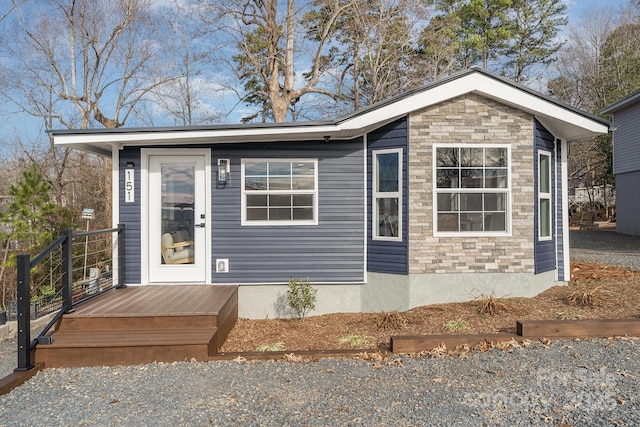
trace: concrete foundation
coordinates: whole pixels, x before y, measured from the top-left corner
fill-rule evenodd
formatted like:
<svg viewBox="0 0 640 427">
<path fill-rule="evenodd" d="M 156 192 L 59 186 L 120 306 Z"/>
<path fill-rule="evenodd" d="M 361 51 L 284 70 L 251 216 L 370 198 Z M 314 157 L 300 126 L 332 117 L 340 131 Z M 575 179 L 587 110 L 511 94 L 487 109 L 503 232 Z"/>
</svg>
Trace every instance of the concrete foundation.
<svg viewBox="0 0 640 427">
<path fill-rule="evenodd" d="M 315 310 L 311 311 L 308 315 L 318 315 L 343 312 L 375 312 L 399 310 L 405 311 L 418 306 L 441 303 L 470 301 L 481 295 L 501 297 L 532 297 L 553 286 L 567 284 L 555 281 L 555 270 L 541 274 L 515 273 L 508 274 L 498 273 L 429 274 L 396 275 L 377 273 L 368 273 L 368 282 L 364 284 L 342 285 L 313 285 L 318 290 Z M 295 317 L 295 313 L 287 306 L 287 285 L 240 285 L 239 290 L 239 317 L 255 319 Z"/>
</svg>

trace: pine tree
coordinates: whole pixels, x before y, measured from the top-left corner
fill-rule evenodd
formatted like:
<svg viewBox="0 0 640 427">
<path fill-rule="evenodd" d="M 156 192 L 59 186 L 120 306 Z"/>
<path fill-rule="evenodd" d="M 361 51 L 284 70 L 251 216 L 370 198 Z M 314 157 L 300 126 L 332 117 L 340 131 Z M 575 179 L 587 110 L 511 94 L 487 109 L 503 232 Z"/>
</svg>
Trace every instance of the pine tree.
<svg viewBox="0 0 640 427">
<path fill-rule="evenodd" d="M 13 200 L 9 205 L 6 214 L 2 217 L 3 222 L 9 223 L 12 229 L 11 238 L 17 241 L 20 252 L 34 254 L 45 247 L 52 241 L 55 232 L 54 219 L 57 207 L 51 200 L 51 186 L 43 177 L 36 164 L 32 163 L 30 167 L 22 173 L 22 179 L 17 183 L 10 186 L 9 193 Z"/>
<path fill-rule="evenodd" d="M 567 24 L 567 18 L 565 14 L 567 7 L 559 0 L 513 0 L 510 16 L 510 26 L 511 42 L 506 51 L 507 61 L 505 65 L 505 74 L 520 83 L 527 78 L 526 71 L 537 65 L 545 66 L 552 62 L 555 54 L 561 46 L 561 42 L 557 38 L 559 28 Z"/>
</svg>

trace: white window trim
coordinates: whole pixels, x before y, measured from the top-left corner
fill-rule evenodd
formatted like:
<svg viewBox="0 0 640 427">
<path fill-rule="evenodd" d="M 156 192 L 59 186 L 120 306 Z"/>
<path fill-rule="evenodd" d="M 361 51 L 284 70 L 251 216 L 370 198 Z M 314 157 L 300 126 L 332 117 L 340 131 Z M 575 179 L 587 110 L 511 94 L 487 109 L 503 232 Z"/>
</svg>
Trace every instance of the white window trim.
<svg viewBox="0 0 640 427">
<path fill-rule="evenodd" d="M 437 143 L 432 145 L 432 205 L 433 237 L 508 237 L 512 235 L 512 231 L 511 227 L 512 221 L 512 177 L 511 144 L 501 144 L 443 143 Z M 507 169 L 508 173 L 507 180 L 507 187 L 502 189 L 489 189 L 485 188 L 471 189 L 466 189 L 466 192 L 475 192 L 480 193 L 489 190 L 493 192 L 502 192 L 506 194 L 507 199 L 506 204 L 505 231 L 494 232 L 462 231 L 452 231 L 440 232 L 437 228 L 437 214 L 437 198 L 439 191 L 437 187 L 437 148 L 507 148 Z"/>
<path fill-rule="evenodd" d="M 550 151 L 542 150 L 538 150 L 537 167 L 538 173 L 537 180 L 537 207 L 538 241 L 549 241 L 553 240 L 553 219 L 552 215 L 553 211 L 552 206 L 553 202 L 552 197 L 552 154 Z M 549 193 L 542 193 L 540 187 L 541 181 L 541 170 L 540 165 L 542 156 L 547 156 L 549 160 L 549 174 L 548 178 L 549 186 Z M 541 221 L 542 215 L 541 200 L 548 199 L 549 201 L 549 236 L 541 236 Z"/>
<path fill-rule="evenodd" d="M 403 242 L 403 212 L 402 208 L 403 198 L 403 148 L 394 148 L 392 149 L 386 149 L 372 150 L 372 205 L 371 209 L 372 215 L 372 228 L 371 232 L 372 240 L 381 241 Z M 377 164 L 376 157 L 380 154 L 388 154 L 391 153 L 398 153 L 398 192 L 379 192 L 376 190 L 377 186 Z M 382 236 L 377 236 L 377 229 L 376 225 L 378 216 L 378 207 L 377 198 L 398 198 L 398 237 Z"/>
<path fill-rule="evenodd" d="M 295 226 L 318 225 L 318 159 L 306 158 L 297 158 L 293 159 L 287 158 L 247 158 L 241 160 L 241 226 Z M 267 221 L 250 221 L 246 219 L 246 197 L 248 193 L 245 190 L 245 162 L 283 162 L 281 161 L 294 162 L 314 162 L 314 179 L 313 202 L 313 220 Z M 308 194 L 312 192 L 311 190 L 302 190 L 298 191 L 283 191 L 279 194 Z M 266 190 L 263 192 L 259 194 L 278 194 L 278 192 L 272 192 Z M 255 191 L 248 194 L 258 194 Z"/>
</svg>

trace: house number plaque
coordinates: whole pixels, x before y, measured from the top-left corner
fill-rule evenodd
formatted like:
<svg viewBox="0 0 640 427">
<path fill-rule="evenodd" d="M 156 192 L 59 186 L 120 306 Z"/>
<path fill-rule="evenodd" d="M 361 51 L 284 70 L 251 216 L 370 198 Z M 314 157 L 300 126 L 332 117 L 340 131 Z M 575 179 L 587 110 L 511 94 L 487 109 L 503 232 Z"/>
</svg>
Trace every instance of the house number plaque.
<svg viewBox="0 0 640 427">
<path fill-rule="evenodd" d="M 125 203 L 131 203 L 135 202 L 135 198 L 134 194 L 135 190 L 134 181 L 134 169 L 133 168 L 129 169 L 125 169 Z"/>
</svg>

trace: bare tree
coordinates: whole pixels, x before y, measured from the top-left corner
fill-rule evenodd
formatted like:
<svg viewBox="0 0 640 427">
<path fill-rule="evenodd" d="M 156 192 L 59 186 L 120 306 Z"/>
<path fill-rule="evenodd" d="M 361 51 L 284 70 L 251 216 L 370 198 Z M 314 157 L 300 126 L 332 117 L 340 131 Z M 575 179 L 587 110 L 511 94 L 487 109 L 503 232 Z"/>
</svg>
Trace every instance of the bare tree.
<svg viewBox="0 0 640 427">
<path fill-rule="evenodd" d="M 351 1 L 333 0 L 325 3 L 322 25 L 317 27 L 313 40 L 314 46 L 309 50 L 302 49 L 300 43 L 305 32 L 298 25 L 309 5 L 298 5 L 292 0 L 287 0 L 284 4 L 274 0 L 249 0 L 244 2 L 235 4 L 227 8 L 227 15 L 233 17 L 234 21 L 230 27 L 234 32 L 239 52 L 234 58 L 238 67 L 239 78 L 245 82 L 246 99 L 248 103 L 262 106 L 263 122 L 269 114 L 276 123 L 285 121 L 292 105 L 296 104 L 302 96 L 314 93 L 336 98 L 334 92 L 318 86 L 324 66 L 323 59 L 324 49 L 331 37 L 338 19 L 350 7 Z M 305 68 L 303 79 L 296 73 L 296 69 Z"/>
<path fill-rule="evenodd" d="M 606 106 L 625 96 L 640 85 L 640 56 L 636 47 L 640 41 L 640 23 L 637 19 L 637 15 L 608 8 L 593 11 L 585 16 L 581 22 L 571 28 L 567 42 L 558 54 L 558 60 L 555 65 L 557 76 L 549 81 L 548 88 L 550 93 L 560 99 L 593 113 L 597 114 Z M 614 185 L 612 158 L 612 144 L 610 135 L 603 136 L 574 143 L 570 145 L 569 168 L 570 177 L 586 187 L 603 186 L 606 195 L 606 187 Z"/>
<path fill-rule="evenodd" d="M 155 14 L 151 0 L 116 0 L 108 2 L 97 2 L 90 0 L 56 0 L 44 2 L 25 2 L 14 9 L 14 18 L 5 22 L 0 52 L 9 59 L 5 74 L 8 84 L 0 89 L 2 96 L 21 111 L 41 120 L 45 129 L 66 128 L 121 127 L 134 114 L 150 92 L 173 79 L 169 71 L 159 65 L 163 59 L 162 24 Z M 40 165 L 41 171 L 51 181 L 55 203 L 61 206 L 73 198 L 65 196 L 66 187 L 72 183 L 72 178 L 67 173 L 70 168 L 86 169 L 88 163 L 96 163 L 67 149 L 53 146 L 52 138 L 48 138 L 44 156 L 29 147 L 29 141 L 19 140 L 24 152 Z M 100 159 L 97 164 L 101 169 L 89 169 L 110 185 L 110 164 Z"/>
<path fill-rule="evenodd" d="M 351 67 L 353 105 L 355 109 L 376 103 L 412 88 L 422 83 L 422 78 L 414 79 L 411 63 L 414 51 L 412 40 L 413 18 L 408 12 L 415 6 L 411 0 L 368 0 L 370 1 L 355 2 L 350 9 L 349 17 L 350 25 L 341 28 L 342 36 L 353 44 L 352 57 L 347 60 L 347 69 Z"/>
</svg>

